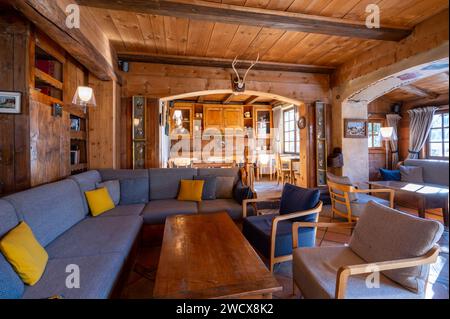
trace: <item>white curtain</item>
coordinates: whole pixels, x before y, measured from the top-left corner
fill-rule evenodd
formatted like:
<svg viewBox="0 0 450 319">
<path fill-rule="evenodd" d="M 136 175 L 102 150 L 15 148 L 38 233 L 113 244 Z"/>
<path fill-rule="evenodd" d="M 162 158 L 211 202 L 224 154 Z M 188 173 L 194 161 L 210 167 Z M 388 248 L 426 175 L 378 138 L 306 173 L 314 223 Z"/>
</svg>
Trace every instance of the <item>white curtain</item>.
<svg viewBox="0 0 450 319">
<path fill-rule="evenodd" d="M 386 116 L 387 122 L 387 126 L 389 127 L 393 127 L 393 134 L 390 141 L 391 153 L 391 168 L 394 169 L 399 161 L 398 139 L 399 138 L 398 133 L 398 124 L 402 117 L 397 114 L 387 114 Z"/>
<path fill-rule="evenodd" d="M 419 158 L 419 154 L 422 149 L 427 141 L 433 119 L 435 113 L 438 108 L 433 106 L 428 107 L 408 110 L 408 112 L 410 119 L 410 130 L 409 151 L 408 159 L 415 159 Z"/>
</svg>

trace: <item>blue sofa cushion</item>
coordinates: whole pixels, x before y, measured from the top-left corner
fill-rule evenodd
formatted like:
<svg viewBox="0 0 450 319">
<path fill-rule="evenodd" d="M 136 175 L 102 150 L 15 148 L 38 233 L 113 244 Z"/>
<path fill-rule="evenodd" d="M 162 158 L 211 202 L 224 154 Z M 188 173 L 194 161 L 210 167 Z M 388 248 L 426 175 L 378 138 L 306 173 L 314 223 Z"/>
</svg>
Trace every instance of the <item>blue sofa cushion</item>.
<svg viewBox="0 0 450 319">
<path fill-rule="evenodd" d="M 16 299 L 21 297 L 24 291 L 24 285 L 22 281 L 10 264 L 4 257 L 0 252 L 0 299 Z M 11 204 L 4 200 L 0 200 L 0 239 L 11 230 L 18 225 L 19 221 L 16 213 L 14 208 Z"/>
<path fill-rule="evenodd" d="M 178 195 L 179 190 L 180 180 L 184 179 L 191 180 L 193 176 L 197 175 L 196 169 L 190 168 L 172 168 L 168 169 L 149 169 L 150 183 L 150 200 L 161 200 L 176 199 Z"/>
<path fill-rule="evenodd" d="M 284 186 L 283 190 L 280 203 L 280 214 L 291 214 L 291 213 L 303 211 L 315 208 L 318 204 L 320 199 L 320 191 L 317 189 L 308 189 L 302 188 L 288 183 Z M 317 214 L 311 214 L 311 215 L 300 217 L 290 221 L 291 222 L 297 221 L 312 222 L 316 221 Z"/>
<path fill-rule="evenodd" d="M 132 205 L 121 205 L 117 206 L 113 209 L 102 214 L 96 217 L 97 218 L 113 217 L 128 216 L 140 216 L 144 210 L 145 206 L 144 204 L 134 204 Z"/>
<path fill-rule="evenodd" d="M 233 220 L 237 220 L 242 219 L 243 209 L 242 205 L 241 205 L 233 199 L 217 199 L 215 200 L 207 201 L 203 201 L 198 203 L 199 209 L 199 213 L 208 213 L 227 212 Z M 249 215 L 253 215 L 253 208 L 249 204 L 247 214 Z"/>
<path fill-rule="evenodd" d="M 200 176 L 207 176 L 226 177 L 234 177 L 234 179 L 233 186 L 237 183 L 240 178 L 239 173 L 240 169 L 238 167 L 234 168 L 202 168 L 198 169 L 197 175 Z"/>
<path fill-rule="evenodd" d="M 145 204 L 149 201 L 148 182 L 148 178 L 135 178 L 129 179 L 120 180 L 120 205 Z"/>
<path fill-rule="evenodd" d="M 216 199 L 216 195 L 217 177 L 215 176 L 194 176 L 193 179 L 196 180 L 202 180 L 205 182 L 203 188 L 202 196 L 202 200 L 212 200 Z"/>
<path fill-rule="evenodd" d="M 85 216 L 89 215 L 90 210 L 86 199 L 84 194 L 88 191 L 92 191 L 92 190 L 96 189 L 96 184 L 100 182 L 101 182 L 101 176 L 99 172 L 95 170 L 91 170 L 80 174 L 74 175 L 68 178 L 74 180 L 78 185 L 80 189 L 83 202 L 85 210 Z"/>
<path fill-rule="evenodd" d="M 391 170 L 380 168 L 379 171 L 384 182 L 385 181 L 401 181 L 401 177 L 400 170 Z"/>
<path fill-rule="evenodd" d="M 26 299 L 45 299 L 54 296 L 60 296 L 66 299 L 107 299 L 110 295 L 114 287 L 116 281 L 120 274 L 124 262 L 122 254 L 113 253 L 90 256 L 88 257 L 79 257 L 56 259 L 49 260 L 45 271 L 40 281 L 34 286 L 27 286 L 23 298 Z M 66 271 L 68 265 L 78 265 L 80 272 L 80 288 L 70 289 L 66 287 L 66 280 L 69 275 Z"/>
<path fill-rule="evenodd" d="M 238 182 L 235 186 L 233 192 L 233 197 L 235 201 L 241 205 L 242 205 L 243 201 L 244 200 L 253 198 L 253 194 L 254 195 L 250 187 L 246 186 L 243 185 L 242 181 L 238 181 Z"/>
<path fill-rule="evenodd" d="M 270 258 L 271 236 L 272 219 L 277 215 L 263 215 L 261 216 L 252 216 L 245 219 L 243 223 L 243 234 L 254 248 L 267 258 Z M 292 223 L 289 221 L 282 221 L 278 223 L 275 245 L 275 257 L 276 257 L 292 254 Z M 313 247 L 315 244 L 315 235 L 316 233 L 314 228 L 299 228 L 299 247 Z"/>
<path fill-rule="evenodd" d="M 153 200 L 148 203 L 145 208 L 142 215 L 143 215 L 144 223 L 147 224 L 164 224 L 167 217 L 169 216 L 181 214 L 194 214 L 198 212 L 197 203 L 195 202 L 179 201 L 175 199 L 168 199 L 164 200 Z"/>
<path fill-rule="evenodd" d="M 46 247 L 50 259 L 88 256 L 92 256 L 109 253 L 120 253 L 125 259 L 128 254 L 142 226 L 142 218 L 134 216 L 123 216 L 121 217 L 111 217 L 97 218 L 93 217 L 87 218 L 73 227 Z"/>
<path fill-rule="evenodd" d="M 40 244 L 45 247 L 73 226 L 85 218 L 85 209 L 79 186 L 76 182 L 70 179 L 67 179 L 62 181 L 37 187 L 29 190 L 14 194 L 4 198 L 13 205 L 21 220 L 25 221 L 29 225 Z"/>
<path fill-rule="evenodd" d="M 24 292 L 24 284 L 20 277 L 17 274 L 9 263 L 0 252 L 0 299 L 17 299 L 21 298 Z"/>
</svg>

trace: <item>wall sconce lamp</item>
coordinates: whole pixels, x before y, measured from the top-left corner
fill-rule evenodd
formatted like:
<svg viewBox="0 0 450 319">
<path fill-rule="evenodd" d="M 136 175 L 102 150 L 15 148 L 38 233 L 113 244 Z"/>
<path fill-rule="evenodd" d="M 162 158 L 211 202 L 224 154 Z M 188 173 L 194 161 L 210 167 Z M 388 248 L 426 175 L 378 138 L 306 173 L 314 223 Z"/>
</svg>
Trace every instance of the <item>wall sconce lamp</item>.
<svg viewBox="0 0 450 319">
<path fill-rule="evenodd" d="M 84 114 L 85 113 L 87 112 L 87 106 L 96 106 L 96 100 L 94 94 L 93 89 L 89 87 L 79 86 L 77 89 L 73 98 L 72 104 L 79 105 L 83 107 Z"/>
</svg>

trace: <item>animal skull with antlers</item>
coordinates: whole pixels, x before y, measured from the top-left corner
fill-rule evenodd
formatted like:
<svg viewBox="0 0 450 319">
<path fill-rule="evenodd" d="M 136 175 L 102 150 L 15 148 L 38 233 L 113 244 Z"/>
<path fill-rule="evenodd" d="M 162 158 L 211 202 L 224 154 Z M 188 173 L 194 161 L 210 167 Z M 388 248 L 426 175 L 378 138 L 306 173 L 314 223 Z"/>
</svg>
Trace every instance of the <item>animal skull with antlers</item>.
<svg viewBox="0 0 450 319">
<path fill-rule="evenodd" d="M 239 74 L 239 73 L 236 68 L 237 63 L 239 62 L 238 60 L 238 56 L 236 56 L 232 63 L 232 67 L 235 73 L 236 73 L 236 77 L 233 81 L 233 91 L 236 92 L 243 92 L 246 90 L 245 81 L 247 76 L 249 72 L 259 61 L 260 55 L 258 54 L 257 58 L 253 63 L 252 61 L 250 66 L 243 77 L 242 79 Z"/>
</svg>

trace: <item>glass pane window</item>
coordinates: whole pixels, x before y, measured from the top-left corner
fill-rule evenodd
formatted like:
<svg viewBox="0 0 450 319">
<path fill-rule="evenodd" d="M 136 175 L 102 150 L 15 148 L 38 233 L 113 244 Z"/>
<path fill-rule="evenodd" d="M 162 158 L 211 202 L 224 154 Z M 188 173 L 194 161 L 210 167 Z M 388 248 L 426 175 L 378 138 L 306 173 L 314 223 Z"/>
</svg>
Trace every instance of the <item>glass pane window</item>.
<svg viewBox="0 0 450 319">
<path fill-rule="evenodd" d="M 371 148 L 379 148 L 383 146 L 383 141 L 381 133 L 382 122 L 380 121 L 373 121 L 368 123 L 368 147 Z"/>
<path fill-rule="evenodd" d="M 428 141 L 427 153 L 429 158 L 434 158 L 449 159 L 449 112 L 444 113 L 438 113 L 434 115 L 432 123 L 432 127 L 429 134 Z"/>
<path fill-rule="evenodd" d="M 290 108 L 292 109 L 285 110 L 283 116 L 283 131 L 284 149 L 284 153 L 299 153 L 299 148 L 300 143 L 299 138 L 299 133 L 296 124 L 297 116 L 295 108 Z"/>
</svg>

